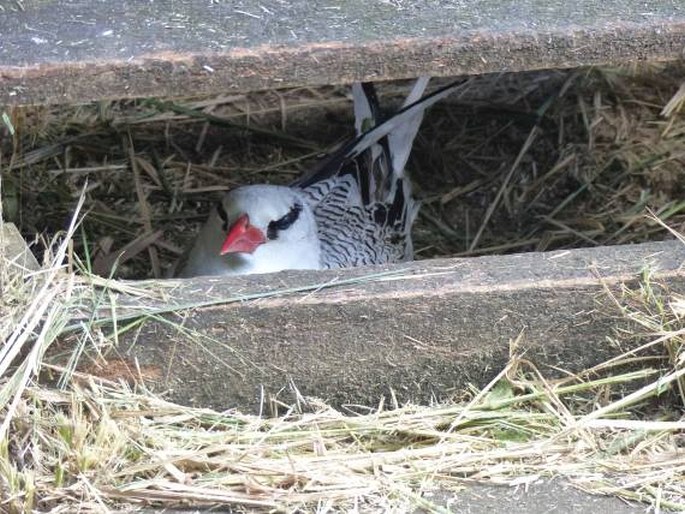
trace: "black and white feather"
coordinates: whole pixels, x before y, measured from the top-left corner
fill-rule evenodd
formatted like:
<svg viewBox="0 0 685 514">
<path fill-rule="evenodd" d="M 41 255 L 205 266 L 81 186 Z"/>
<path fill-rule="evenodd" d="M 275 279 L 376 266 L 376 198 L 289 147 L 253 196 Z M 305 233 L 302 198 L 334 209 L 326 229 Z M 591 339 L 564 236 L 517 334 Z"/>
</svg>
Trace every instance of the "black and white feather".
<svg viewBox="0 0 685 514">
<path fill-rule="evenodd" d="M 423 77 L 416 81 L 401 110 L 386 120 L 382 120 L 374 88 L 371 84 L 354 84 L 352 89 L 357 137 L 334 152 L 311 172 L 288 187 L 264 185 L 240 187 L 226 194 L 201 230 L 194 244 L 181 264 L 178 276 L 262 273 L 287 269 L 324 269 L 407 261 L 413 258 L 411 228 L 419 209 L 419 203 L 413 198 L 410 181 L 405 173 L 405 167 L 426 108 L 450 94 L 459 84 L 453 84 L 423 97 L 429 78 Z M 264 233 L 263 241 L 248 251 L 234 252 L 222 255 L 222 245 L 232 224 L 246 217 L 257 232 Z"/>
<path fill-rule="evenodd" d="M 313 208 L 321 244 L 322 268 L 337 268 L 411 260 L 413 256 L 411 229 L 420 205 L 412 197 L 411 184 L 404 172 L 414 138 L 423 118 L 423 110 L 419 110 L 383 137 L 371 139 L 367 146 L 355 145 L 341 154 L 332 156 L 322 167 L 297 184 L 308 197 Z M 359 138 L 363 141 L 365 132 L 381 125 L 379 107 L 373 85 L 356 83 L 352 86 L 355 114 L 355 127 Z M 428 78 L 421 78 L 416 83 L 404 106 L 410 105 L 420 99 L 428 82 Z"/>
</svg>

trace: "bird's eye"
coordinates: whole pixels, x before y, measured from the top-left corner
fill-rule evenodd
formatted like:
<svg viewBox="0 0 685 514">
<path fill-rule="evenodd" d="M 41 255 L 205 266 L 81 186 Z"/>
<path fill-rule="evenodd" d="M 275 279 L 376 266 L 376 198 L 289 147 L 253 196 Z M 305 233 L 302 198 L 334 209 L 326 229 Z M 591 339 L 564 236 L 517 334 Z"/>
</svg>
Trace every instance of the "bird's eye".
<svg viewBox="0 0 685 514">
<path fill-rule="evenodd" d="M 228 216 L 226 211 L 221 201 L 219 201 L 216 206 L 218 214 L 223 223 L 222 226 L 223 229 L 226 233 L 228 230 Z"/>
<path fill-rule="evenodd" d="M 293 206 L 287 214 L 277 220 L 269 222 L 267 229 L 267 238 L 270 240 L 274 240 L 278 238 L 278 233 L 290 227 L 298 218 L 303 208 L 302 204 L 296 203 Z"/>
</svg>

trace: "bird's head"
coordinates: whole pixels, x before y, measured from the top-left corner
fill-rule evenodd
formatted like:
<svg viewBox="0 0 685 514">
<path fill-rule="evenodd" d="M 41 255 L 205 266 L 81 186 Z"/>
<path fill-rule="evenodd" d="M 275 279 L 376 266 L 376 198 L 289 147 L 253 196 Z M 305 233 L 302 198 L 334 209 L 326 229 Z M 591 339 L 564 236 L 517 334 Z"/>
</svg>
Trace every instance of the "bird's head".
<svg viewBox="0 0 685 514">
<path fill-rule="evenodd" d="M 290 243 L 297 243 L 312 237 L 316 237 L 316 227 L 311 209 L 302 196 L 290 188 L 279 186 L 245 186 L 227 193 L 217 205 L 215 209 L 221 228 L 223 240 L 220 250 L 220 255 L 237 254 L 252 254 L 264 247 L 281 247 Z"/>
<path fill-rule="evenodd" d="M 188 277 L 192 276 L 267 273 L 290 269 L 320 269 L 321 246 L 315 217 L 306 195 L 297 189 L 270 185 L 255 185 L 237 188 L 226 194 L 213 208 L 207 221 L 202 228 L 194 244 L 180 266 L 177 276 Z"/>
</svg>

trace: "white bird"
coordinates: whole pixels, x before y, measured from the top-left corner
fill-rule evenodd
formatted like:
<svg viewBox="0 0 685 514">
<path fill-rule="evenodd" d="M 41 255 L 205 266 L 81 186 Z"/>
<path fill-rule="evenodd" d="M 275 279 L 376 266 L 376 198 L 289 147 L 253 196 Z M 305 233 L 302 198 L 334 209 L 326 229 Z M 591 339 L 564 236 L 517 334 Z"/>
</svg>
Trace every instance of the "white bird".
<svg viewBox="0 0 685 514">
<path fill-rule="evenodd" d="M 178 263 L 176 277 L 266 273 L 289 269 L 326 269 L 405 261 L 413 258 L 411 228 L 420 207 L 411 195 L 411 185 L 404 170 L 425 109 L 452 92 L 459 84 L 451 84 L 421 99 L 429 78 L 418 79 L 400 111 L 385 121 L 380 122 L 376 96 L 372 84 L 353 84 L 352 89 L 357 137 L 333 153 L 307 176 L 290 186 L 252 185 L 237 188 L 227 193 L 211 212 L 190 250 Z"/>
</svg>

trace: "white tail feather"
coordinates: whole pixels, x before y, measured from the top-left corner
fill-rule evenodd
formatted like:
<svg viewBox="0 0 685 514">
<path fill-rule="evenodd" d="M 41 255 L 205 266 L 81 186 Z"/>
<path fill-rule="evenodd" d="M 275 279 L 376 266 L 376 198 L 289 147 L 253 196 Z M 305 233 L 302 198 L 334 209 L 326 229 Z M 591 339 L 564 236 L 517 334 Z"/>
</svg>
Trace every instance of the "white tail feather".
<svg viewBox="0 0 685 514">
<path fill-rule="evenodd" d="M 412 145 L 423 119 L 424 112 L 423 108 L 415 114 L 413 118 L 398 127 L 388 135 L 388 141 L 391 155 L 393 160 L 392 165 L 395 175 L 399 178 L 404 175 L 404 170 L 412 148 Z M 403 109 L 418 101 L 422 97 L 430 79 L 427 75 L 418 79 L 404 103 Z"/>
<path fill-rule="evenodd" d="M 369 99 L 364 91 L 361 83 L 357 82 L 352 85 L 352 92 L 355 121 L 355 130 L 357 136 L 361 136 L 365 131 L 374 126 L 375 126 L 376 122 L 373 110 L 370 104 Z"/>
</svg>

